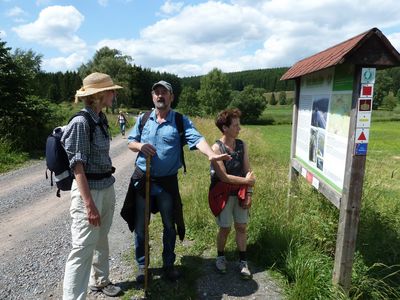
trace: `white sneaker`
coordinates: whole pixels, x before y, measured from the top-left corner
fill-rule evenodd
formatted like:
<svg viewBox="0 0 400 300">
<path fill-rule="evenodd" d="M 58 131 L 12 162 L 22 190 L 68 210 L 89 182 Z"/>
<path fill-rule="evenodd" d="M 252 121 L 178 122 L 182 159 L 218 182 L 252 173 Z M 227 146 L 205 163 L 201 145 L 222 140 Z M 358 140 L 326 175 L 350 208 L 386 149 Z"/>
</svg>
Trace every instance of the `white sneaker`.
<svg viewBox="0 0 400 300">
<path fill-rule="evenodd" d="M 216 262 L 215 264 L 218 272 L 224 274 L 225 274 L 227 270 L 226 265 L 226 260 L 225 256 L 219 256 L 216 258 Z"/>
<path fill-rule="evenodd" d="M 240 261 L 239 263 L 239 267 L 241 278 L 246 280 L 251 279 L 252 276 L 250 271 L 248 267 L 247 261 Z"/>
</svg>

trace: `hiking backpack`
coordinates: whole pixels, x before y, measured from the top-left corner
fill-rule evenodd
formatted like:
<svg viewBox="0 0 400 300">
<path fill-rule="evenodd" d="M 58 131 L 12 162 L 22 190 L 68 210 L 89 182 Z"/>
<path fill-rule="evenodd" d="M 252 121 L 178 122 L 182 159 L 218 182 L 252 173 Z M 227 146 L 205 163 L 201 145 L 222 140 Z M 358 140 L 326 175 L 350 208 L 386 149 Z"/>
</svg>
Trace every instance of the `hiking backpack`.
<svg viewBox="0 0 400 300">
<path fill-rule="evenodd" d="M 178 131 L 180 137 L 181 153 L 181 158 L 182 164 L 184 171 L 184 175 L 186 172 L 186 166 L 184 156 L 184 152 L 183 148 L 186 143 L 184 132 L 183 121 L 183 116 L 181 113 L 175 112 L 175 121 Z M 146 111 L 143 115 L 143 116 L 139 125 L 139 131 L 141 135 L 142 133 L 143 128 L 147 121 L 152 111 Z"/>
<path fill-rule="evenodd" d="M 60 198 L 60 191 L 66 191 L 71 190 L 72 182 L 74 178 L 72 170 L 70 169 L 68 156 L 61 142 L 61 139 L 66 126 L 56 127 L 48 137 L 46 143 L 46 163 L 47 167 L 46 172 L 46 179 L 48 179 L 47 170 L 50 171 L 51 186 L 53 186 L 53 173 L 54 175 L 55 181 L 57 188 L 56 196 Z M 96 123 L 88 112 L 84 111 L 79 111 L 69 119 L 68 123 L 74 118 L 78 116 L 83 116 L 89 124 L 90 132 L 90 142 L 92 142 L 96 125 L 100 125 L 100 123 Z M 108 134 L 102 125 L 101 127 L 103 134 L 108 137 Z M 105 117 L 105 124 L 108 129 L 107 119 Z"/>
</svg>

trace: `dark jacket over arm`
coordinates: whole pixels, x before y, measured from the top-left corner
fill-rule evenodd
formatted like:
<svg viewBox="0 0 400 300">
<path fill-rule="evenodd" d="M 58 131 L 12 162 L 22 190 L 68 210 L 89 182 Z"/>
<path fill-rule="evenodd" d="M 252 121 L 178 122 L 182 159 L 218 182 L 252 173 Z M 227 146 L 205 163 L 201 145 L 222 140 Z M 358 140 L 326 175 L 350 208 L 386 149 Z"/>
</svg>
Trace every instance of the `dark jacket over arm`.
<svg viewBox="0 0 400 300">
<path fill-rule="evenodd" d="M 145 177 L 143 173 L 140 169 L 136 168 L 134 173 L 131 178 L 130 182 L 123 206 L 120 214 L 124 220 L 128 223 L 129 230 L 132 232 L 134 231 L 136 203 L 136 192 L 139 192 L 145 199 Z M 183 216 L 182 203 L 179 190 L 177 174 L 174 175 L 155 178 L 151 178 L 151 182 L 155 183 L 162 187 L 165 191 L 171 195 L 174 201 L 174 222 L 176 225 L 179 238 L 182 241 L 185 235 L 185 226 Z M 157 213 L 158 211 L 154 201 L 151 201 L 151 213 Z"/>
</svg>

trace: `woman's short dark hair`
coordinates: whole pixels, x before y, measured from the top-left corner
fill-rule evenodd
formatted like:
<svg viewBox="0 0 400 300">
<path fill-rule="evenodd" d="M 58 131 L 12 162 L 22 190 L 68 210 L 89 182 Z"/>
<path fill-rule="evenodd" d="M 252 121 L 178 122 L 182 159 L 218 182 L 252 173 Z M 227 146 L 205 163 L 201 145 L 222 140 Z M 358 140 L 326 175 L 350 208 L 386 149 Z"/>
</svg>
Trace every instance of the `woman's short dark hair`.
<svg viewBox="0 0 400 300">
<path fill-rule="evenodd" d="M 231 108 L 233 109 L 227 109 L 218 113 L 217 117 L 215 121 L 215 124 L 223 134 L 223 127 L 224 125 L 228 127 L 231 125 L 233 119 L 240 118 L 241 116 L 241 112 L 240 110 L 236 108 Z"/>
</svg>

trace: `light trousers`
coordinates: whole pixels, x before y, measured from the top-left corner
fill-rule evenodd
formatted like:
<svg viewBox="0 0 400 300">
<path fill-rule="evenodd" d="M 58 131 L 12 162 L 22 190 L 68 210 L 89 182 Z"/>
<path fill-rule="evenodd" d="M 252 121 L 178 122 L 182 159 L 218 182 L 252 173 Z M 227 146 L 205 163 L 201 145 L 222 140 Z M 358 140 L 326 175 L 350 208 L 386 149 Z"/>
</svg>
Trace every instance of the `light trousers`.
<svg viewBox="0 0 400 300">
<path fill-rule="evenodd" d="M 72 220 L 71 230 L 72 238 L 72 249 L 67 259 L 64 278 L 63 291 L 63 300 L 69 300 L 86 299 L 88 284 L 91 286 L 102 287 L 109 284 L 109 254 L 108 235 L 112 222 L 115 206 L 115 196 L 114 185 L 104 189 L 98 190 L 90 190 L 92 197 L 99 212 L 101 225 L 97 227 L 89 224 L 85 205 L 78 189 L 75 179 L 71 189 L 71 200 L 70 213 Z"/>
</svg>

